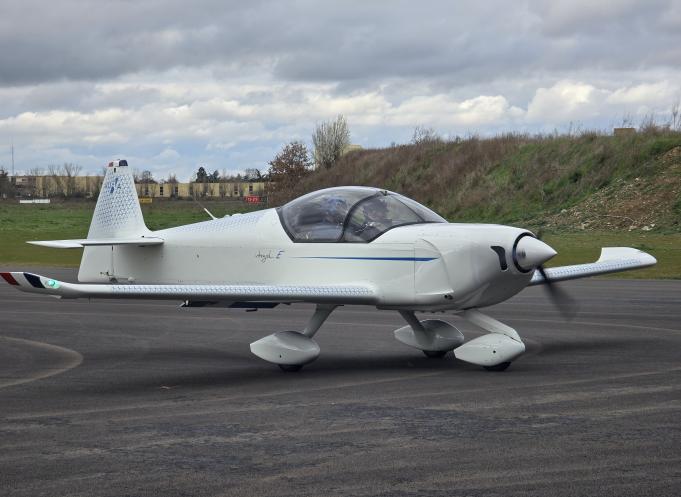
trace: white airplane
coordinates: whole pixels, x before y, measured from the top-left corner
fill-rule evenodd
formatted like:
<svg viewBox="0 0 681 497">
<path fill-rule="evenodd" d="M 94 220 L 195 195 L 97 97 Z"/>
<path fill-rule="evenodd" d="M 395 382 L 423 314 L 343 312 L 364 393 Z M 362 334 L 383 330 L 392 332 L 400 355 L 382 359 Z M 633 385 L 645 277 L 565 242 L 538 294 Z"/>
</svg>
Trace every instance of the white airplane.
<svg viewBox="0 0 681 497">
<path fill-rule="evenodd" d="M 358 187 L 329 188 L 305 195 L 279 207 L 151 232 L 144 223 L 130 168 L 124 159 L 109 163 L 86 239 L 28 242 L 37 245 L 58 248 L 84 248 L 77 285 L 26 272 L 0 273 L 6 281 L 20 290 L 63 298 L 172 299 L 184 301 L 184 307 L 209 306 L 257 308 L 274 306 L 281 303 L 306 302 L 317 304 L 314 313 L 303 331 L 279 331 L 249 345 L 255 355 L 291 372 L 316 359 L 321 351 L 313 337 L 337 305 L 358 304 L 399 312 L 408 324 L 393 333 L 400 342 L 423 351 L 428 357 L 440 357 L 453 349 L 455 358 L 493 370 L 503 370 L 526 349 L 516 330 L 485 314 L 479 309 L 507 300 L 529 285 L 547 284 L 557 304 L 561 304 L 554 282 L 651 266 L 657 262 L 652 255 L 630 248 L 603 248 L 599 260 L 593 263 L 544 269 L 542 265 L 557 253 L 527 230 L 506 226 L 486 224 L 450 223 L 431 210 L 402 195 L 376 188 Z M 430 319 L 418 320 L 416 312 L 453 312 L 489 333 L 464 343 L 463 333 L 446 321 Z"/>
</svg>

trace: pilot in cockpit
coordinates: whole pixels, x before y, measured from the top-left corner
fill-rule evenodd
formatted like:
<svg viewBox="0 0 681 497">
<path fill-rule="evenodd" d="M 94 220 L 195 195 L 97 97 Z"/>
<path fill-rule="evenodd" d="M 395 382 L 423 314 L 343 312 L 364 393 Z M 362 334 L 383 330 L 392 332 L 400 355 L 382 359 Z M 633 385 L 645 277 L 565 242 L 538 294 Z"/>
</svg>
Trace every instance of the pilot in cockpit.
<svg viewBox="0 0 681 497">
<path fill-rule="evenodd" d="M 346 201 L 342 198 L 332 197 L 327 200 L 327 204 L 325 209 L 324 222 L 326 224 L 342 227 L 348 209 Z"/>
<path fill-rule="evenodd" d="M 389 210 L 383 197 L 374 197 L 367 201 L 362 206 L 364 220 L 357 234 L 364 240 L 370 240 L 382 233 L 392 225 L 389 216 Z"/>
</svg>

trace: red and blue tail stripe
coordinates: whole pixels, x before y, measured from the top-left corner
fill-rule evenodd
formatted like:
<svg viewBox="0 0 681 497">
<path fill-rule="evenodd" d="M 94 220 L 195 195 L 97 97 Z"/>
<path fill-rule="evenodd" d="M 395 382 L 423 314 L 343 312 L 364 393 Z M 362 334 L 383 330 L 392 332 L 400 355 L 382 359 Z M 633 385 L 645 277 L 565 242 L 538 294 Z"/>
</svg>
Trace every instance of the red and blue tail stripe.
<svg viewBox="0 0 681 497">
<path fill-rule="evenodd" d="M 45 287 L 41 281 L 40 277 L 34 274 L 26 272 L 2 272 L 0 275 L 5 281 L 11 285 L 18 286 L 22 286 L 21 279 L 22 275 L 25 281 L 33 287 L 41 289 L 45 289 Z M 18 276 L 19 280 L 16 280 Z"/>
<path fill-rule="evenodd" d="M 5 281 L 11 285 L 20 285 L 12 275 L 11 273 L 7 272 L 2 272 L 0 275 Z"/>
</svg>

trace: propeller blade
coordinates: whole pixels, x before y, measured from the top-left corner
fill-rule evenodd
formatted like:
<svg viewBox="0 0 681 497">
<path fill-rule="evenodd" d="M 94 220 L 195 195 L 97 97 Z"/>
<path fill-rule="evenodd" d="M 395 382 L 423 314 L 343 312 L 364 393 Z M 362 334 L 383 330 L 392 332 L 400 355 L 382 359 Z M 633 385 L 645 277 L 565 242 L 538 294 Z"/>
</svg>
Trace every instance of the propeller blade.
<svg viewBox="0 0 681 497">
<path fill-rule="evenodd" d="M 554 283 L 551 281 L 542 265 L 541 265 L 536 268 L 540 273 L 546 282 L 545 286 L 549 295 L 549 297 L 561 314 L 566 320 L 573 320 L 578 311 L 578 304 L 568 293 L 560 288 Z"/>
</svg>

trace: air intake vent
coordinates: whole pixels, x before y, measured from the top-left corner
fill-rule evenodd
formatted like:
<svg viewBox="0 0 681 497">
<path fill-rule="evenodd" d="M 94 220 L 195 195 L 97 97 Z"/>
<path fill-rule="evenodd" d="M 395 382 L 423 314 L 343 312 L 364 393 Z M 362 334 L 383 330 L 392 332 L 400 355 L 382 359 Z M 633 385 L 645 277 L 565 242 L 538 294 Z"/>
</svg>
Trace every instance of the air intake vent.
<svg viewBox="0 0 681 497">
<path fill-rule="evenodd" d="M 490 247 L 498 256 L 501 270 L 504 271 L 508 269 L 508 266 L 506 260 L 506 255 L 505 250 L 503 247 L 499 246 L 492 246 Z"/>
</svg>

